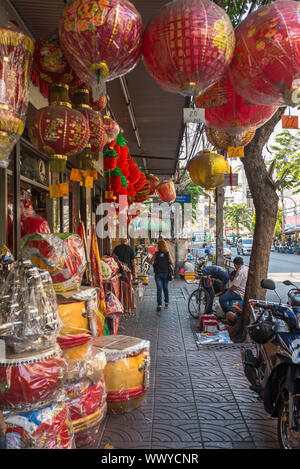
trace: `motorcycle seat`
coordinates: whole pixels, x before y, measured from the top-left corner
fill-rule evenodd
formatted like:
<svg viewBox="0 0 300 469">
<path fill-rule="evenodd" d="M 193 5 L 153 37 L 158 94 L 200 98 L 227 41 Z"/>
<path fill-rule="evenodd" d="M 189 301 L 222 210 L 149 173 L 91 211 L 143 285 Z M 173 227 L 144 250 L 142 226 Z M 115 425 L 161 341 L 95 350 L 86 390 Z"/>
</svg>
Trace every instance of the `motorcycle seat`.
<svg viewBox="0 0 300 469">
<path fill-rule="evenodd" d="M 296 294 L 292 296 L 291 297 L 291 305 L 294 306 L 300 306 L 300 294 Z"/>
</svg>

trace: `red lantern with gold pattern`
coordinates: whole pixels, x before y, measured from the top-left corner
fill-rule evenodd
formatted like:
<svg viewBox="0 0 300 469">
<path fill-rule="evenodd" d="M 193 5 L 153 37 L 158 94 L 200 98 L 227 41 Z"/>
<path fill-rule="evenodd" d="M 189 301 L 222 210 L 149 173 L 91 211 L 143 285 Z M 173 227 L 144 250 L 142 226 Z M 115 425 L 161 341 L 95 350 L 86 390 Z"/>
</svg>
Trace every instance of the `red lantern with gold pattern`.
<svg viewBox="0 0 300 469">
<path fill-rule="evenodd" d="M 147 69 L 160 86 L 168 91 L 188 95 L 196 95 L 204 91 L 222 77 L 228 68 L 233 55 L 235 43 L 234 31 L 229 18 L 225 11 L 209 0 L 176 0 L 167 4 L 152 18 L 145 31 L 143 43 L 143 58 Z"/>
<path fill-rule="evenodd" d="M 67 61 L 60 46 L 59 40 L 58 31 L 54 31 L 47 39 L 40 39 L 35 43 L 34 62 L 34 67 L 42 79 L 51 84 L 64 83 L 73 87 L 78 86 L 83 83 L 77 76 Z"/>
<path fill-rule="evenodd" d="M 146 177 L 146 179 L 149 184 L 149 194 L 152 195 L 155 193 L 156 187 L 159 182 L 159 178 L 158 178 L 152 174 L 148 174 Z"/>
<path fill-rule="evenodd" d="M 209 108 L 205 109 L 205 122 L 207 126 L 223 130 L 227 132 L 231 135 L 237 135 L 248 130 L 253 130 L 260 127 L 271 118 L 276 111 L 277 107 L 255 105 L 248 102 L 236 92 L 229 79 L 228 74 L 223 80 L 222 86 L 226 95 L 226 104 L 219 107 Z M 216 84 L 213 86 L 220 90 L 220 84 Z M 199 102 L 196 97 L 195 103 L 197 107 Z M 212 88 L 212 93 L 214 92 Z"/>
<path fill-rule="evenodd" d="M 239 94 L 249 101 L 256 104 L 273 106 L 300 105 L 300 3 L 292 0 L 280 0 L 262 7 L 251 14 L 237 27 L 236 32 L 237 43 L 230 71 L 230 77 Z"/>
<path fill-rule="evenodd" d="M 29 125 L 29 134 L 31 141 L 36 148 L 50 156 L 51 171 L 64 172 L 66 164 L 67 157 L 79 154 L 85 147 L 88 143 L 90 136 L 89 125 L 87 120 L 82 113 L 72 108 L 70 103 L 66 102 L 58 105 L 53 104 L 38 110 L 35 114 Z"/>
<path fill-rule="evenodd" d="M 228 147 L 236 147 L 241 146 L 243 147 L 248 145 L 253 139 L 255 135 L 255 130 L 247 131 L 235 136 L 233 136 L 226 132 L 222 130 L 217 129 L 210 127 L 205 127 L 205 132 L 208 140 L 213 146 L 219 150 L 227 151 Z"/>
<path fill-rule="evenodd" d="M 111 118 L 108 116 L 103 116 L 104 129 L 106 134 L 107 134 L 108 139 L 108 143 L 110 143 L 114 141 L 117 137 L 118 133 L 119 135 L 120 130 L 119 126 L 116 121 L 115 121 Z"/>
<path fill-rule="evenodd" d="M 169 180 L 165 180 L 161 182 L 156 186 L 156 189 L 162 201 L 170 203 L 174 202 L 176 195 L 175 187 L 173 181 Z"/>
<path fill-rule="evenodd" d="M 86 82 L 92 86 L 97 84 L 99 76 L 109 81 L 128 73 L 137 63 L 141 53 L 143 29 L 141 17 L 134 6 L 127 0 L 81 0 L 74 0 L 66 5 L 62 13 L 60 24 L 60 43 L 69 63 L 77 72 L 80 77 L 84 74 L 88 75 Z"/>
<path fill-rule="evenodd" d="M 29 97 L 29 82 L 34 46 L 33 42 L 29 37 L 18 31 L 16 27 L 10 23 L 5 26 L 0 26 L 0 167 L 7 167 L 9 163 L 9 156 L 15 144 L 23 133 Z"/>
<path fill-rule="evenodd" d="M 90 102 L 93 109 L 100 112 L 101 111 L 102 111 L 106 108 L 107 104 L 107 99 L 105 95 L 101 96 L 100 98 L 95 101 L 93 98 L 92 92 L 90 89 Z"/>
</svg>

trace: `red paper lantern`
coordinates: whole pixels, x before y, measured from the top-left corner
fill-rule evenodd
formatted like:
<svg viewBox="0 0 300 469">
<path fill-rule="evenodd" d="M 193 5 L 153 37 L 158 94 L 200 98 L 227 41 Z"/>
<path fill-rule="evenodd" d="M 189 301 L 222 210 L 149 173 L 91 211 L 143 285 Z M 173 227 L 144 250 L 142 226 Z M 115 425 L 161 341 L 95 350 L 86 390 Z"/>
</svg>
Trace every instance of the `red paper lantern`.
<svg viewBox="0 0 300 469">
<path fill-rule="evenodd" d="M 104 158 L 104 169 L 107 171 L 112 171 L 116 168 L 117 164 L 117 159 L 113 156 L 108 156 Z"/>
<path fill-rule="evenodd" d="M 139 192 L 144 186 L 146 182 L 146 177 L 144 173 L 140 172 L 140 175 L 138 180 L 135 184 L 135 188 L 136 192 Z"/>
<path fill-rule="evenodd" d="M 84 115 L 87 120 L 89 124 L 90 138 L 89 142 L 91 145 L 91 150 L 92 154 L 98 153 L 98 152 L 102 151 L 104 147 L 107 142 L 107 134 L 106 134 L 103 121 L 99 113 L 95 111 L 90 107 L 86 105 L 79 105 L 75 107 L 79 111 Z"/>
<path fill-rule="evenodd" d="M 110 184 L 111 190 L 117 193 L 120 191 L 122 184 L 121 177 L 118 175 L 112 175 L 111 177 Z"/>
<path fill-rule="evenodd" d="M 66 162 L 67 157 L 76 155 L 82 151 L 88 143 L 90 136 L 89 129 L 89 125 L 87 120 L 82 113 L 72 108 L 68 102 L 63 105 L 51 105 L 38 110 L 35 114 L 29 125 L 29 134 L 31 141 L 36 148 L 50 156 L 54 160 L 61 160 Z"/>
<path fill-rule="evenodd" d="M 107 116 L 103 116 L 104 129 L 106 134 L 107 134 L 108 139 L 108 143 L 113 142 L 116 138 L 120 131 L 119 125 L 118 125 L 116 121 Z"/>
<path fill-rule="evenodd" d="M 231 79 L 238 92 L 248 100 L 256 104 L 273 106 L 294 105 L 300 104 L 300 37 L 299 30 L 300 6 L 299 2 L 291 0 L 279 0 L 257 10 L 247 17 L 236 29 L 237 44 L 230 72 Z"/>
<path fill-rule="evenodd" d="M 127 191 L 128 197 L 132 198 L 136 195 L 136 191 L 134 186 L 133 184 L 129 184 L 128 187 Z"/>
<path fill-rule="evenodd" d="M 34 67 L 42 79 L 51 84 L 64 83 L 72 87 L 79 86 L 83 83 L 77 76 L 67 61 L 61 48 L 59 42 L 58 31 L 54 31 L 48 39 L 40 39 L 35 43 L 34 62 Z"/>
<path fill-rule="evenodd" d="M 205 122 L 207 126 L 224 130 L 232 135 L 237 135 L 248 130 L 253 130 L 260 127 L 271 118 L 276 111 L 276 107 L 254 105 L 248 102 L 235 91 L 229 79 L 227 74 L 223 79 L 222 84 L 219 83 L 213 86 L 220 90 L 221 85 L 226 96 L 226 104 L 219 107 L 205 109 Z M 199 102 L 196 97 L 195 103 L 197 107 Z M 214 93 L 213 88 L 210 92 Z"/>
<path fill-rule="evenodd" d="M 80 77 L 84 74 L 88 75 L 86 82 L 92 86 L 98 83 L 98 72 L 105 79 L 112 80 L 129 72 L 137 63 L 141 52 L 143 29 L 141 17 L 134 6 L 127 0 L 81 0 L 74 0 L 63 9 L 60 24 L 60 37 L 61 45 L 69 63 L 77 72 Z"/>
<path fill-rule="evenodd" d="M 152 195 L 155 193 L 156 187 L 159 182 L 159 179 L 155 176 L 152 174 L 148 174 L 146 177 L 146 179 L 149 184 L 149 194 Z"/>
<path fill-rule="evenodd" d="M 7 167 L 9 163 L 9 156 L 14 146 L 23 132 L 27 109 L 29 96 L 29 84 L 30 72 L 34 47 L 33 41 L 28 37 L 16 29 L 14 25 L 9 24 L 0 28 L 0 167 Z"/>
<path fill-rule="evenodd" d="M 107 99 L 105 95 L 101 96 L 100 98 L 95 101 L 93 98 L 93 95 L 91 89 L 90 92 L 90 99 L 91 105 L 94 110 L 101 111 L 105 109 L 107 105 Z"/>
<path fill-rule="evenodd" d="M 137 183 L 140 177 L 140 173 L 141 173 L 139 169 L 135 163 L 131 163 L 130 165 L 129 163 L 129 172 L 128 179 L 129 183 L 133 184 L 133 185 Z"/>
<path fill-rule="evenodd" d="M 159 183 L 156 187 L 156 189 L 162 201 L 170 203 L 174 202 L 176 195 L 175 187 L 173 181 L 169 181 L 167 180 Z"/>
<path fill-rule="evenodd" d="M 149 72 L 161 87 L 169 91 L 187 95 L 196 95 L 204 91 L 222 77 L 230 64 L 233 55 L 235 43 L 234 31 L 229 18 L 225 11 L 209 0 L 176 0 L 165 5 L 152 19 L 146 29 L 143 42 L 143 52 L 144 62 Z"/>
</svg>

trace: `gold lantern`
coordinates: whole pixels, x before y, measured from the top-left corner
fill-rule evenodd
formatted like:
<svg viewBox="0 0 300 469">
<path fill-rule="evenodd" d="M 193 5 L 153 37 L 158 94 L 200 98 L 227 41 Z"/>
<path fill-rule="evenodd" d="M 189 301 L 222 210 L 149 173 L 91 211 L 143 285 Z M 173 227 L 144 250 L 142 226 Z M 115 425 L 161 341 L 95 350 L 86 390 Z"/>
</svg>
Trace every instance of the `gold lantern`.
<svg viewBox="0 0 300 469">
<path fill-rule="evenodd" d="M 207 139 L 213 146 L 219 150 L 227 151 L 227 147 L 243 147 L 247 145 L 251 142 L 255 135 L 255 130 L 246 131 L 238 135 L 234 136 L 231 135 L 225 131 L 218 129 L 210 127 L 205 126 L 205 130 Z"/>
<path fill-rule="evenodd" d="M 208 190 L 224 184 L 224 175 L 230 173 L 230 166 L 227 160 L 221 155 L 215 152 L 207 150 L 203 150 L 196 155 L 193 159 L 189 161 L 187 168 L 189 172 L 191 178 L 194 183 Z"/>
</svg>

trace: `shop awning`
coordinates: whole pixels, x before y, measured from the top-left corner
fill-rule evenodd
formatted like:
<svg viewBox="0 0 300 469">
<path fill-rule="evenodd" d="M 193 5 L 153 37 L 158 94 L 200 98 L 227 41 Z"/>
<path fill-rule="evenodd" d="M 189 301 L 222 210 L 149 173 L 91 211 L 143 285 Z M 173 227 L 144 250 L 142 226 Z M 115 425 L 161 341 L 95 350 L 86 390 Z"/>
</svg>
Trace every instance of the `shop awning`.
<svg viewBox="0 0 300 469">
<path fill-rule="evenodd" d="M 120 78 L 108 83 L 107 88 L 110 99 L 110 105 L 114 115 L 124 132 L 132 156 L 136 157 L 141 168 L 162 177 L 167 177 L 174 174 L 177 166 L 179 152 L 184 131 L 183 116 L 183 109 L 185 102 L 185 97 L 163 91 L 150 76 L 146 70 L 141 60 L 136 68 L 126 76 L 122 83 Z M 58 27 L 60 16 L 65 4 L 64 0 L 4 0 L 14 8 L 34 38 L 45 37 Z M 153 14 L 170 0 L 153 0 L 149 1 L 137 0 L 132 1 L 142 16 L 144 28 Z M 135 131 L 129 114 L 124 91 L 124 86 L 130 100 L 136 123 Z"/>
</svg>

